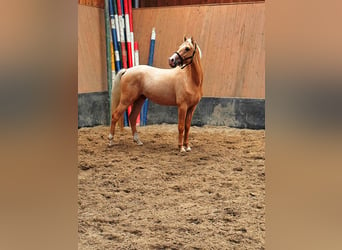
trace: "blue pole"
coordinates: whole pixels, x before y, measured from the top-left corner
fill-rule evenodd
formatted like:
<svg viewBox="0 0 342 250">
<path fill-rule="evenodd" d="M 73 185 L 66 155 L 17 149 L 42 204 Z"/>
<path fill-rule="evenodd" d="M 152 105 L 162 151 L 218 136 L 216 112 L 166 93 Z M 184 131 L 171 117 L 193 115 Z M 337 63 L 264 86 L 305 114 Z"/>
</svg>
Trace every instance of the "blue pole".
<svg viewBox="0 0 342 250">
<path fill-rule="evenodd" d="M 149 57 L 148 61 L 148 65 L 152 66 L 153 65 L 154 51 L 155 43 L 156 35 L 155 28 L 153 28 L 152 31 L 150 44 Z"/>
<path fill-rule="evenodd" d="M 116 0 L 109 0 L 113 2 L 112 3 L 114 9 L 114 13 L 115 27 L 117 35 L 116 34 L 117 38 L 118 52 L 118 56 L 120 63 L 120 69 L 122 66 L 122 58 L 121 45 L 120 30 L 118 14 L 117 5 Z"/>
<path fill-rule="evenodd" d="M 110 30 L 109 11 L 108 0 L 105 0 L 105 21 L 106 41 L 106 48 L 107 74 L 108 91 L 109 95 L 109 103 L 112 103 L 111 102 L 111 98 L 112 78 L 112 70 L 111 55 L 110 36 Z M 109 104 L 109 122 L 111 122 L 111 105 Z"/>
<path fill-rule="evenodd" d="M 148 65 L 152 66 L 153 64 L 154 53 L 155 43 L 156 35 L 155 28 L 153 27 L 151 36 L 150 47 L 149 54 Z M 147 122 L 147 118 L 148 104 L 149 102 L 147 98 L 144 103 L 142 108 L 141 125 L 145 126 Z"/>
<path fill-rule="evenodd" d="M 111 0 L 109 0 L 109 9 L 111 24 L 111 29 L 113 45 L 115 58 L 115 69 L 117 73 L 121 68 L 119 50 L 117 37 L 117 33 L 115 25 L 114 12 L 113 4 Z"/>
<path fill-rule="evenodd" d="M 121 51 L 122 66 L 123 68 L 127 68 L 127 56 L 126 43 L 125 30 L 125 26 L 124 19 L 125 21 L 124 10 L 124 4 L 123 0 L 117 0 L 116 5 L 116 10 L 118 15 L 120 30 Z M 124 126 L 129 126 L 128 118 L 128 114 L 127 109 L 124 113 Z"/>
</svg>

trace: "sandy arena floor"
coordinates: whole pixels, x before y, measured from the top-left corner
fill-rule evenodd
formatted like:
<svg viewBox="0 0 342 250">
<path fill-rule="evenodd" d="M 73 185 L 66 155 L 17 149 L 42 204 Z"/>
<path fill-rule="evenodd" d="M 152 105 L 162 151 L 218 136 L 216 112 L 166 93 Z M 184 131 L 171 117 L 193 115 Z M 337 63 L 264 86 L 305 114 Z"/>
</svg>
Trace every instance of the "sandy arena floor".
<svg viewBox="0 0 342 250">
<path fill-rule="evenodd" d="M 250 130 L 208 126 L 191 128 L 190 137 L 191 152 L 179 154 L 177 144 L 178 136 L 177 125 L 155 125 L 138 128 L 140 139 L 144 142 L 144 146 L 138 146 L 133 143 L 129 127 L 122 132 L 118 131 L 115 137 L 115 146 L 107 148 L 108 127 L 103 126 L 79 129 L 79 173 L 78 177 L 79 199 L 79 249 L 240 249 L 265 249 L 265 130 Z"/>
</svg>

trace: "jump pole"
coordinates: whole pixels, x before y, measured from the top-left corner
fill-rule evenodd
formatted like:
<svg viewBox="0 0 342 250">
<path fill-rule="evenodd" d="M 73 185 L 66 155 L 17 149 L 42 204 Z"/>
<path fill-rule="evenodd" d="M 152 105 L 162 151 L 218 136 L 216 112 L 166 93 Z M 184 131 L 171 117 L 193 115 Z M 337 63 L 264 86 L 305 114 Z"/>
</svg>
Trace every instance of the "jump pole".
<svg viewBox="0 0 342 250">
<path fill-rule="evenodd" d="M 116 43 L 117 43 L 118 50 L 117 57 L 119 61 L 120 65 L 120 70 L 122 67 L 122 58 L 121 45 L 120 30 L 118 14 L 117 5 L 116 0 L 109 0 L 112 1 L 114 10 L 114 23 L 117 35 L 116 34 L 117 39 Z M 118 69 L 117 72 L 119 71 Z"/>
<path fill-rule="evenodd" d="M 108 1 L 110 0 L 105 0 L 105 24 L 106 44 L 106 54 L 107 74 L 108 91 L 109 95 L 109 120 L 111 123 L 111 104 L 110 106 L 111 100 L 111 94 L 112 82 L 111 57 L 111 50 L 110 31 L 109 10 L 109 6 Z"/>
<path fill-rule="evenodd" d="M 128 3 L 132 0 L 124 0 L 124 14 L 125 20 L 126 38 L 127 45 L 128 63 L 128 67 L 133 67 L 133 62 L 132 60 L 133 56 L 131 42 L 131 29 L 129 12 Z"/>
<path fill-rule="evenodd" d="M 117 33 L 115 23 L 114 11 L 113 4 L 111 0 L 109 0 L 109 11 L 110 15 L 111 27 L 112 40 L 114 49 L 115 65 L 116 72 L 117 72 L 121 69 L 120 60 L 119 50 L 118 43 Z"/>
<path fill-rule="evenodd" d="M 134 66 L 140 65 L 139 64 L 139 53 L 138 42 L 134 42 Z M 137 125 L 139 125 L 140 127 L 141 119 L 141 114 L 139 113 L 137 117 Z"/>
<path fill-rule="evenodd" d="M 132 6 L 132 0 L 128 0 L 128 9 L 129 19 L 131 38 L 132 57 L 132 62 L 133 66 L 137 65 L 135 64 L 134 45 L 134 38 L 133 27 L 133 23 Z"/>
<path fill-rule="evenodd" d="M 120 32 L 121 49 L 122 63 L 122 67 L 126 69 L 127 69 L 128 65 L 127 64 L 127 56 L 125 34 L 125 25 L 123 13 L 123 1 L 121 0 L 117 0 L 116 2 L 117 4 L 118 16 Z M 124 113 L 124 126 L 129 126 L 128 117 L 128 115 L 126 111 Z"/>
<path fill-rule="evenodd" d="M 154 52 L 156 36 L 155 27 L 153 27 L 151 35 L 150 47 L 149 54 L 148 65 L 152 66 L 153 64 Z M 148 99 L 146 99 L 143 105 L 142 110 L 142 118 L 141 123 L 144 127 L 146 125 L 147 121 L 148 101 L 149 103 Z"/>
<path fill-rule="evenodd" d="M 119 23 L 120 35 L 121 47 L 122 63 L 122 67 L 126 69 L 127 67 L 127 54 L 125 40 L 125 32 L 124 34 L 125 25 L 123 16 L 122 11 L 121 1 L 119 0 L 117 0 L 118 19 Z"/>
<path fill-rule="evenodd" d="M 133 66 L 135 66 L 139 65 L 139 58 L 138 43 L 134 41 L 133 24 L 132 4 L 132 0 L 128 0 L 128 8 L 130 23 L 131 42 L 132 50 L 132 60 Z M 136 125 L 140 126 L 140 112 L 137 117 Z"/>
<path fill-rule="evenodd" d="M 134 2 L 134 8 L 139 8 L 139 0 L 133 0 Z"/>
<path fill-rule="evenodd" d="M 135 65 L 133 66 L 138 66 L 139 64 L 139 53 L 138 42 L 134 42 L 134 61 Z"/>
<path fill-rule="evenodd" d="M 128 61 L 128 67 L 133 67 L 133 55 L 131 39 L 131 26 L 130 22 L 131 18 L 129 14 L 129 6 L 128 2 L 132 1 L 130 0 L 124 0 L 124 7 L 125 25 L 127 47 Z M 130 115 L 132 108 L 132 106 L 130 105 L 127 110 L 128 114 L 128 116 Z"/>
<path fill-rule="evenodd" d="M 116 74 L 115 59 L 115 54 L 112 41 L 111 42 L 111 61 L 112 77 L 112 82 L 114 82 L 114 79 Z"/>
</svg>

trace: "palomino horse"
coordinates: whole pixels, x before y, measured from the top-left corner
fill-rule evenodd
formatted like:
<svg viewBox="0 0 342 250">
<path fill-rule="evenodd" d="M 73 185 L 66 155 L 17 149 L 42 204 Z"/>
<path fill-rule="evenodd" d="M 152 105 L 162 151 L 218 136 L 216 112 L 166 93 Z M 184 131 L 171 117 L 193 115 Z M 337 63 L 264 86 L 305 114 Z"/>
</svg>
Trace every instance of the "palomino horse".
<svg viewBox="0 0 342 250">
<path fill-rule="evenodd" d="M 201 51 L 199 47 L 192 37 L 188 38 L 184 37 L 184 42 L 180 45 L 178 50 L 169 58 L 169 64 L 173 69 L 161 69 L 144 65 L 137 66 L 119 71 L 115 78 L 112 91 L 112 118 L 109 137 L 109 146 L 113 146 L 113 141 L 116 123 L 122 115 L 129 105 L 133 104 L 132 110 L 129 119 L 132 131 L 133 139 L 138 145 L 142 145 L 137 132 L 136 125 L 136 119 L 146 98 L 160 105 L 174 106 L 178 106 L 178 132 L 179 130 L 178 144 L 180 152 L 191 151 L 188 139 L 191 122 L 195 109 L 203 94 L 202 88 L 203 76 L 202 68 L 200 59 L 201 57 Z"/>
</svg>

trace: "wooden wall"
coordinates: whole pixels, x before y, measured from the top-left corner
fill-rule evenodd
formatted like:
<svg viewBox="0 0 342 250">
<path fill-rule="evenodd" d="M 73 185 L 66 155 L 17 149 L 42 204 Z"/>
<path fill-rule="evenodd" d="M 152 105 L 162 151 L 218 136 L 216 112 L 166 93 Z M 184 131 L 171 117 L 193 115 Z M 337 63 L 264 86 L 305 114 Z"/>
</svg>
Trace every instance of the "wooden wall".
<svg viewBox="0 0 342 250">
<path fill-rule="evenodd" d="M 202 62 L 204 70 L 204 96 L 221 97 L 265 98 L 265 42 L 264 37 L 265 3 L 255 3 L 253 4 L 201 5 L 197 6 L 193 5 L 178 7 L 133 9 L 133 19 L 135 38 L 139 43 L 140 63 L 147 64 L 151 30 L 155 26 L 157 35 L 155 48 L 154 67 L 169 68 L 168 58 L 177 48 L 181 42 L 184 34 L 193 36 L 200 46 L 203 56 Z"/>
<path fill-rule="evenodd" d="M 147 64 L 150 39 L 152 27 L 156 27 L 157 36 L 155 48 L 154 67 L 169 68 L 168 57 L 176 50 L 184 35 L 192 35 L 200 46 L 203 54 L 204 82 L 204 96 L 211 97 L 232 97 L 255 98 L 265 98 L 265 44 L 264 37 L 265 3 L 255 3 L 253 4 L 193 5 L 178 7 L 147 8 L 133 9 L 133 17 L 135 40 L 139 42 L 140 64 Z M 79 78 L 78 83 L 79 93 L 99 92 L 107 90 L 104 13 L 103 9 L 79 5 L 78 28 L 78 72 Z"/>
<path fill-rule="evenodd" d="M 107 91 L 106 48 L 105 35 L 104 14 L 104 10 L 102 9 L 82 5 L 78 5 L 78 93 L 98 92 Z"/>
</svg>

